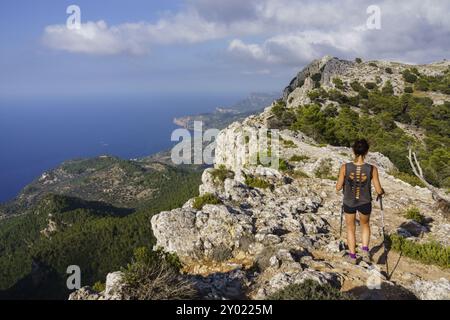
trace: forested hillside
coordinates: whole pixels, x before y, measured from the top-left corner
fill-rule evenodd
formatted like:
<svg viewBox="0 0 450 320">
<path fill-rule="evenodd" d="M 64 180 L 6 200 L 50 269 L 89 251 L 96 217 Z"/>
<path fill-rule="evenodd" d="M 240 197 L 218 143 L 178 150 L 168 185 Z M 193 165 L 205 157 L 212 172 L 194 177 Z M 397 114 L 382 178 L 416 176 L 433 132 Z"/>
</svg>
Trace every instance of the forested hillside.
<svg viewBox="0 0 450 320">
<path fill-rule="evenodd" d="M 100 280 L 111 270 L 119 269 L 129 262 L 134 249 L 141 246 L 152 247 L 154 240 L 149 222 L 152 215 L 158 212 L 180 206 L 188 199 L 197 194 L 200 181 L 200 173 L 196 171 L 171 168 L 165 174 L 165 178 L 147 182 L 158 185 L 157 196 L 138 209 L 120 208 L 101 202 L 87 201 L 72 197 L 61 195 L 48 194 L 23 214 L 11 216 L 0 221 L 0 291 L 0 298 L 37 298 L 41 299 L 48 298 L 66 299 L 69 293 L 66 287 L 66 270 L 69 265 L 79 265 L 82 272 L 82 285 L 91 285 Z"/>
<path fill-rule="evenodd" d="M 389 157 L 400 171 L 392 173 L 410 183 L 420 185 L 420 181 L 413 176 L 407 157 L 409 146 L 416 150 L 427 180 L 437 187 L 450 188 L 450 97 L 450 67 L 441 74 L 432 76 L 423 75 L 416 67 L 397 71 L 401 76 L 403 82 L 394 87 L 390 80 L 382 80 L 382 76 L 375 76 L 372 82 L 344 81 L 337 76 L 333 78 L 331 86 L 321 87 L 319 80 L 313 84 L 316 88 L 308 92 L 308 103 L 287 107 L 290 102 L 281 100 L 272 108 L 275 117 L 272 121 L 272 128 L 287 128 L 304 133 L 320 143 L 349 147 L 356 138 L 369 138 L 373 152 L 377 151 Z M 388 67 L 384 69 L 373 63 L 368 66 L 389 78 L 395 71 Z M 322 76 L 319 72 L 315 78 L 320 80 Z"/>
</svg>

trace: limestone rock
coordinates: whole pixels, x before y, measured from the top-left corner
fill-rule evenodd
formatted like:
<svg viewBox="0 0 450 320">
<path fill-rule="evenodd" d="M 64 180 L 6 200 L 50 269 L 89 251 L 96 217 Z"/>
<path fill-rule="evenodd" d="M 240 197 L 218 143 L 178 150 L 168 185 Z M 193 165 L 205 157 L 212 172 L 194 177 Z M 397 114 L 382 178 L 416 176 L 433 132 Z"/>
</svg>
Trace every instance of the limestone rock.
<svg viewBox="0 0 450 320">
<path fill-rule="evenodd" d="M 306 270 L 300 273 L 288 272 L 284 272 L 278 273 L 274 276 L 268 281 L 263 284 L 256 294 L 255 299 L 265 299 L 276 292 L 292 284 L 300 284 L 309 279 L 315 281 L 319 282 L 321 284 L 329 284 L 337 287 L 341 286 L 338 278 L 335 274 L 329 273 L 310 270 Z"/>
<path fill-rule="evenodd" d="M 124 279 L 123 281 L 124 276 L 123 272 L 118 271 L 120 272 L 114 272 L 107 275 L 104 294 L 106 300 L 121 300 L 125 297 L 123 297 L 122 289 L 124 284 Z"/>
<path fill-rule="evenodd" d="M 442 279 L 431 281 L 417 280 L 414 284 L 412 289 L 418 297 L 422 300 L 450 300 L 450 281 L 444 278 L 440 278 Z"/>
</svg>

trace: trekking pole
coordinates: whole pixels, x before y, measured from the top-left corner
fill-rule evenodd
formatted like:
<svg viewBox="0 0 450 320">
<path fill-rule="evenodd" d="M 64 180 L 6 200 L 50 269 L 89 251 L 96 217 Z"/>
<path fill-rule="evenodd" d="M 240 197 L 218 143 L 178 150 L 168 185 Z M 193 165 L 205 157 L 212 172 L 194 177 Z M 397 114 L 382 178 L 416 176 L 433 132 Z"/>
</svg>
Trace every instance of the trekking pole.
<svg viewBox="0 0 450 320">
<path fill-rule="evenodd" d="M 383 255 L 385 258 L 385 262 L 386 268 L 387 278 L 389 278 L 389 274 L 388 261 L 387 255 L 388 251 L 387 252 L 386 237 L 385 229 L 384 216 L 384 211 L 382 199 L 382 195 L 378 195 L 377 197 L 377 201 L 378 199 L 380 204 L 381 218 L 382 227 L 383 243 Z"/>
<path fill-rule="evenodd" d="M 385 251 L 386 249 L 386 239 L 385 232 L 384 215 L 383 204 L 382 199 L 382 195 L 378 195 L 377 200 L 379 200 L 380 206 L 381 215 L 382 229 L 383 241 Z"/>
<path fill-rule="evenodd" d="M 345 249 L 345 245 L 341 237 L 342 237 L 343 221 L 343 217 L 344 209 L 342 204 L 341 208 L 340 223 L 340 232 L 339 239 L 340 237 L 339 247 L 339 251 L 344 251 Z"/>
</svg>

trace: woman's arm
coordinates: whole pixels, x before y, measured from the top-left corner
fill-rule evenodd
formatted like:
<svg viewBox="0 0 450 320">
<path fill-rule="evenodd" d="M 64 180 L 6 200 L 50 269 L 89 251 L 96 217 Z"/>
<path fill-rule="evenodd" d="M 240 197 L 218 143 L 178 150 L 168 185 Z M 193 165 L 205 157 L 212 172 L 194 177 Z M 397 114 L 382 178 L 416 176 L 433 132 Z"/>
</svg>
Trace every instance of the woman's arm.
<svg viewBox="0 0 450 320">
<path fill-rule="evenodd" d="M 380 195 L 384 194 L 384 192 L 383 188 L 382 188 L 380 183 L 378 171 L 377 167 L 373 166 L 372 167 L 372 182 L 376 191 L 378 195 Z"/>
<path fill-rule="evenodd" d="M 343 164 L 340 169 L 339 174 L 339 176 L 336 185 L 336 191 L 339 192 L 343 188 L 345 176 L 345 164 Z"/>
</svg>

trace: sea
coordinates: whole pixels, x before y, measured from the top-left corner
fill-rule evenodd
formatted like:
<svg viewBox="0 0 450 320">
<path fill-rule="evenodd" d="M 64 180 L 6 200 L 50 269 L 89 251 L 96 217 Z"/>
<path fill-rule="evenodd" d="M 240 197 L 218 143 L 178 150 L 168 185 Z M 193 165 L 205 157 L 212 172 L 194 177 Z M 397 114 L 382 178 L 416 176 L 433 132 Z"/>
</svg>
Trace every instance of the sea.
<svg viewBox="0 0 450 320">
<path fill-rule="evenodd" d="M 172 131 L 178 128 L 173 122 L 173 118 L 187 115 L 210 112 L 217 107 L 231 105 L 245 96 L 241 94 L 191 94 L 156 94 L 139 96 L 66 98 L 17 98 L 0 100 L 0 203 L 11 200 L 27 185 L 46 171 L 56 167 L 66 160 L 108 155 L 117 156 L 124 159 L 130 159 L 144 157 L 169 148 L 175 143 L 171 141 Z"/>
</svg>

